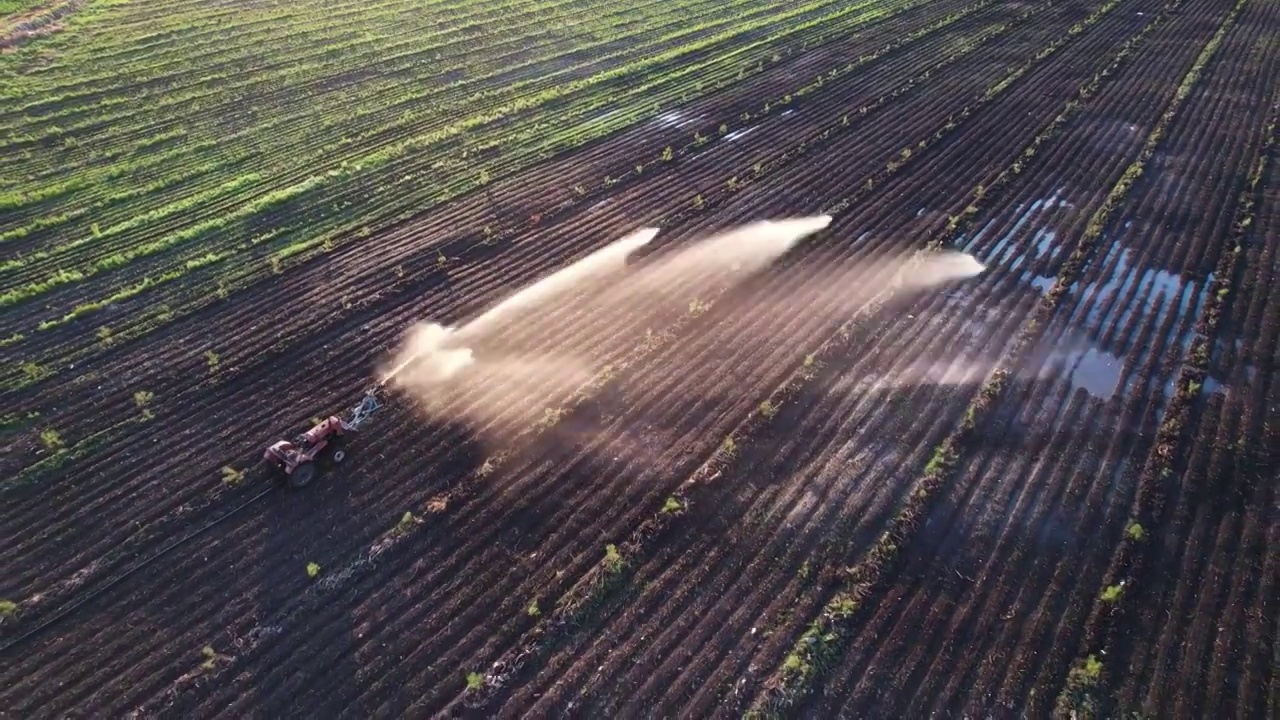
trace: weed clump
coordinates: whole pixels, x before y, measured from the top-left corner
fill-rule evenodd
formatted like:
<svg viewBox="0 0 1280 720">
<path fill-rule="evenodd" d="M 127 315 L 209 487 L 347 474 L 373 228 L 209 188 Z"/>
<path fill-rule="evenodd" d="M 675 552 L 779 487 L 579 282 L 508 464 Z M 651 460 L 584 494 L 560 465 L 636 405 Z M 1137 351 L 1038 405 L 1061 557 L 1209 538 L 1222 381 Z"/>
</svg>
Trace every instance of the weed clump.
<svg viewBox="0 0 1280 720">
<path fill-rule="evenodd" d="M 154 394 L 148 391 L 142 390 L 134 393 L 133 397 L 135 404 L 140 411 L 141 417 L 145 420 L 153 419 L 154 415 L 148 406 L 154 398 Z"/>
<path fill-rule="evenodd" d="M 771 418 L 776 414 L 778 409 L 770 400 L 766 399 L 761 404 L 759 410 L 761 415 L 767 418 Z"/>
<path fill-rule="evenodd" d="M 201 666 L 201 668 L 207 671 L 214 669 L 216 665 L 217 655 L 213 648 L 207 645 L 202 648 L 202 654 L 205 659 Z"/>
<path fill-rule="evenodd" d="M 239 485 L 243 482 L 245 475 L 243 471 L 240 471 L 228 466 L 224 466 L 221 470 L 221 475 L 223 482 L 230 486 L 234 487 Z"/>
<path fill-rule="evenodd" d="M 1066 685 L 1057 700 L 1056 715 L 1071 717 L 1097 717 L 1097 703 L 1091 694 L 1100 677 L 1104 665 L 1091 653 L 1086 659 L 1070 670 Z"/>
<path fill-rule="evenodd" d="M 54 451 L 64 448 L 64 443 L 59 433 L 54 428 L 48 428 L 41 432 L 40 438 L 45 447 L 50 451 Z"/>
<path fill-rule="evenodd" d="M 422 519 L 413 514 L 411 511 L 406 511 L 391 532 L 393 536 L 398 537 L 402 536 L 407 533 L 416 525 L 421 523 Z"/>
</svg>

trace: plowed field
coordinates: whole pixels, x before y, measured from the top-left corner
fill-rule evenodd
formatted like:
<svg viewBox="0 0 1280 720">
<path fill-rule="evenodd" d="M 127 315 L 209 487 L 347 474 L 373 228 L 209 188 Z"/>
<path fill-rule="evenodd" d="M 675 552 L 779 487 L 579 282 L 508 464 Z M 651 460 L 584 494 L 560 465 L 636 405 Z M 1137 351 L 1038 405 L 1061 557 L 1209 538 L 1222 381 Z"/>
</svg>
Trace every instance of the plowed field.
<svg viewBox="0 0 1280 720">
<path fill-rule="evenodd" d="M 1277 635 L 1280 574 L 1280 142 L 1280 4 L 1267 0 L 678 0 L 442 0 L 321 3 L 317 0 L 90 0 L 0 4 L 0 406 L 0 717 L 734 717 L 1280 717 Z M 343 445 L 348 457 L 305 488 L 282 487 L 258 463 L 264 447 L 357 404 L 379 364 L 415 321 L 464 322 L 495 302 L 643 226 L 661 228 L 648 251 L 657 256 L 750 221 L 821 214 L 832 222 L 740 287 L 707 287 L 684 309 L 623 323 L 597 344 L 598 373 L 566 402 L 497 435 L 493 423 L 432 421 L 397 396 Z M 918 293 L 888 282 L 883 257 L 967 251 L 987 267 L 979 276 Z M 887 289 L 855 307 L 834 302 L 812 269 L 856 268 Z M 565 304 L 545 315 L 561 337 L 587 338 L 588 310 Z M 735 313 L 748 294 L 775 313 Z"/>
</svg>

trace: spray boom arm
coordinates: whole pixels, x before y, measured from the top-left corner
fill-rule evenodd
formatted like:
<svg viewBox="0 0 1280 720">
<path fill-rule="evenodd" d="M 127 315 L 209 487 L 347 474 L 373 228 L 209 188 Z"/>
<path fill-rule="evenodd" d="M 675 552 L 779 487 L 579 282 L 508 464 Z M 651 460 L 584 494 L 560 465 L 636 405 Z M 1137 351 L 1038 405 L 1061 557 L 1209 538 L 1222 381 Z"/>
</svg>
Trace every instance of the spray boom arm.
<svg viewBox="0 0 1280 720">
<path fill-rule="evenodd" d="M 423 353 L 418 353 L 405 361 L 367 388 L 362 399 L 352 410 L 349 419 L 342 421 L 343 430 L 357 431 L 374 414 L 384 406 L 383 393 L 387 384 L 393 377 L 418 358 Z"/>
<path fill-rule="evenodd" d="M 360 402 L 352 411 L 349 419 L 342 422 L 344 429 L 353 431 L 357 430 L 377 411 L 383 406 L 380 396 L 383 386 L 379 383 L 369 388 Z"/>
</svg>

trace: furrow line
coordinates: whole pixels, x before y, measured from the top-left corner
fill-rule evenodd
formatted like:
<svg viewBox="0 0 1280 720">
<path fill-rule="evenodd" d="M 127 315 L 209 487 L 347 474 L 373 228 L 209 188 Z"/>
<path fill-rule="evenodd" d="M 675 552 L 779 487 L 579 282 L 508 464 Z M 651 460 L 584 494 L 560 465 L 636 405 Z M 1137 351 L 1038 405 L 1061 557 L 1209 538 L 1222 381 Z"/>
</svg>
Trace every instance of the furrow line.
<svg viewBox="0 0 1280 720">
<path fill-rule="evenodd" d="M 1194 402 L 1204 381 L 1218 323 L 1230 295 L 1232 278 L 1236 276 L 1241 253 L 1244 229 L 1250 224 L 1260 181 L 1265 173 L 1270 149 L 1275 143 L 1277 106 L 1273 101 L 1263 134 L 1264 139 L 1245 189 L 1237 202 L 1233 251 L 1221 254 L 1212 291 L 1199 318 L 1189 353 L 1181 364 L 1174 397 L 1170 400 L 1153 443 L 1153 451 L 1147 456 L 1138 478 L 1138 487 L 1127 526 L 1136 524 L 1146 528 L 1159 528 L 1163 526 L 1166 485 L 1170 484 L 1181 449 L 1184 427 L 1188 424 Z M 1126 610 L 1134 602 L 1096 601 L 1084 626 L 1080 657 L 1075 661 L 1057 700 L 1057 710 L 1091 712 L 1098 702 L 1093 693 L 1103 671 L 1089 671 L 1087 660 L 1118 642 L 1115 635 Z M 1109 588 L 1139 587 L 1152 551 L 1142 549 L 1140 540 L 1126 533 L 1116 546 L 1103 582 L 1103 593 Z M 1215 39 L 1223 38 L 1230 22 L 1223 25 Z M 1242 1 L 1233 10 L 1232 20 L 1243 6 Z"/>
<path fill-rule="evenodd" d="M 1035 330 L 1053 311 L 1068 284 L 1074 279 L 1117 202 L 1126 196 L 1137 174 L 1127 171 L 1095 214 L 1085 235 L 1058 275 L 1058 280 L 1040 305 L 1000 367 L 994 371 L 958 428 L 937 450 L 935 457 L 899 514 L 863 560 L 851 568 L 842 588 L 826 605 L 810 629 L 795 645 L 787 663 L 778 669 L 769 687 L 753 706 L 754 711 L 779 712 L 809 692 L 815 678 L 816 664 L 829 662 L 829 657 L 840 651 L 841 638 L 863 602 L 882 581 L 886 567 L 897 558 L 897 550 L 912 536 L 925 506 L 951 474 L 961 450 L 969 441 L 979 416 L 984 417 L 1010 376 L 1010 367 L 1017 363 L 1035 337 Z M 1140 170 L 1141 164 L 1153 153 L 1168 125 L 1176 115 L 1182 101 L 1234 22 L 1246 0 L 1241 0 L 1231 11 L 1184 79 L 1131 168 Z"/>
</svg>

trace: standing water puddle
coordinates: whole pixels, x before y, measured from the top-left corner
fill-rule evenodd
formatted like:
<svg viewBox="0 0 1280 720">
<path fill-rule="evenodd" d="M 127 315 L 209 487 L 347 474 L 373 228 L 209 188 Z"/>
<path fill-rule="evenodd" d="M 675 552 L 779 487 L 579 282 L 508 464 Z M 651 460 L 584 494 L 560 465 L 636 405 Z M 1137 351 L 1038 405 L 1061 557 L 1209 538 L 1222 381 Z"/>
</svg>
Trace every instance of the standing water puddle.
<svg viewBox="0 0 1280 720">
<path fill-rule="evenodd" d="M 974 254 L 986 265 L 1010 265 L 1011 270 L 1021 266 L 1028 255 L 1038 258 L 1052 247 L 1056 234 L 1046 223 L 1032 235 L 1032 246 L 1028 251 L 1019 252 L 1016 241 L 1028 223 L 1054 209 L 1068 206 L 1067 202 L 1061 198 L 1062 192 L 1061 188 L 1050 197 L 1038 199 L 1029 203 L 1019 204 L 1014 211 L 1017 217 L 1013 225 L 989 251 L 977 251 L 976 247 L 994 223 L 994 219 L 986 224 L 981 230 L 970 238 L 962 235 L 961 240 L 964 251 Z"/>
<path fill-rule="evenodd" d="M 683 125 L 687 125 L 692 120 L 686 120 L 683 112 L 679 111 L 670 111 L 658 117 L 657 122 L 660 126 L 667 127 Z"/>
<path fill-rule="evenodd" d="M 1113 354 L 1094 348 L 1081 351 L 1074 351 L 1065 355 L 1063 366 L 1069 375 L 1068 379 L 1073 389 L 1083 389 L 1093 396 L 1105 399 L 1112 397 L 1120 387 L 1121 374 L 1123 367 L 1122 359 Z"/>
</svg>

